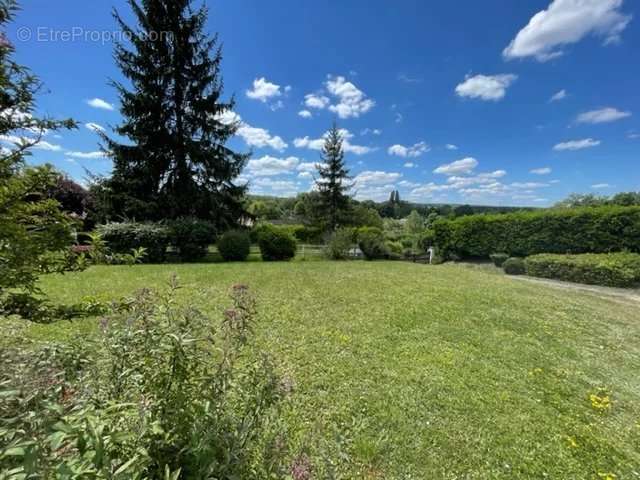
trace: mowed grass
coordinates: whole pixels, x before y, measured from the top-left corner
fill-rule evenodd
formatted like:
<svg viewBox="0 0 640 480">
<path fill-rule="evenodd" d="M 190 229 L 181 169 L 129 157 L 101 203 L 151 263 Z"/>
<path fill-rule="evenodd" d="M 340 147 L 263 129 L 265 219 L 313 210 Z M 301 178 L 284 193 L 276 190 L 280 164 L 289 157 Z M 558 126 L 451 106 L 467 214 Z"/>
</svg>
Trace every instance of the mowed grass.
<svg viewBox="0 0 640 480">
<path fill-rule="evenodd" d="M 293 379 L 296 388 L 283 406 L 283 421 L 293 451 L 307 451 L 316 461 L 325 455 L 345 464 L 348 478 L 427 479 L 542 478 L 559 479 L 640 478 L 640 310 L 637 305 L 515 280 L 483 270 L 450 265 L 429 266 L 398 262 L 317 262 L 170 265 L 123 267 L 94 267 L 82 273 L 44 277 L 42 287 L 57 302 L 74 303 L 89 295 L 105 300 L 124 296 L 141 287 L 163 288 L 172 272 L 179 275 L 182 299 L 215 316 L 227 305 L 228 286 L 240 282 L 248 284 L 258 297 L 259 321 L 256 334 L 259 343 L 277 358 L 281 370 Z M 32 339 L 65 341 L 78 333 L 91 334 L 96 331 L 96 318 L 50 325 L 30 325 L 23 333 Z M 591 395 L 605 396 L 606 391 L 611 401 L 610 408 L 598 409 L 592 403 Z"/>
</svg>

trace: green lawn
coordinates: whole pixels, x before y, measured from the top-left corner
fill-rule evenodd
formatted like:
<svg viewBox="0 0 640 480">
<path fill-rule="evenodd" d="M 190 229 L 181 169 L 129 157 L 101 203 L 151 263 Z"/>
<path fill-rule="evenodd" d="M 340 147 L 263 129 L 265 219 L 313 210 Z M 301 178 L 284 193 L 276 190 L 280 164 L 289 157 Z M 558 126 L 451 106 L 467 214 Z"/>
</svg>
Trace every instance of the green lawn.
<svg viewBox="0 0 640 480">
<path fill-rule="evenodd" d="M 86 296 L 108 299 L 126 295 L 141 287 L 163 287 L 171 272 L 177 273 L 183 286 L 182 298 L 215 315 L 225 307 L 230 284 L 246 282 L 259 297 L 258 339 L 295 381 L 294 393 L 285 404 L 283 414 L 293 449 L 306 448 L 316 461 L 324 455 L 344 464 L 349 478 L 430 479 L 538 478 L 561 479 L 640 478 L 640 315 L 638 305 L 514 280 L 490 271 L 459 266 L 428 266 L 399 262 L 317 262 L 208 264 L 120 267 L 94 267 L 85 272 L 43 278 L 43 288 L 58 302 L 74 303 Z M 95 332 L 96 319 L 26 327 L 23 333 L 32 338 L 65 340 L 77 332 Z M 605 388 L 612 402 L 610 408 L 599 412 L 589 397 Z"/>
</svg>

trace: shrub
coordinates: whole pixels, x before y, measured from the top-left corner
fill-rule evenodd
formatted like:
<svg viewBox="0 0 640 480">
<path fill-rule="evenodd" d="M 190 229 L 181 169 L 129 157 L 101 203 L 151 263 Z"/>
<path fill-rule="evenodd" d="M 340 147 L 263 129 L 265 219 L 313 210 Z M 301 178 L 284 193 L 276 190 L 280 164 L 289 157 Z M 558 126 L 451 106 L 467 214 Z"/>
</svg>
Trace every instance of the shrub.
<svg viewBox="0 0 640 480">
<path fill-rule="evenodd" d="M 260 232 L 258 241 L 263 261 L 284 261 L 292 259 L 295 255 L 296 251 L 296 241 L 291 235 L 275 228 L 265 228 Z"/>
<path fill-rule="evenodd" d="M 389 251 L 385 243 L 383 232 L 378 229 L 370 227 L 359 228 L 357 232 L 358 244 L 367 260 L 384 259 L 389 258 Z"/>
<path fill-rule="evenodd" d="M 349 250 L 353 247 L 354 243 L 353 239 L 354 231 L 352 228 L 340 228 L 332 234 L 325 248 L 325 254 L 329 259 L 336 260 L 341 260 L 349 258 Z"/>
<path fill-rule="evenodd" d="M 181 307 L 175 303 L 175 282 L 169 295 L 159 296 L 145 289 L 130 301 L 130 310 L 101 321 L 101 338 L 97 341 L 77 341 L 70 346 L 47 345 L 40 349 L 0 349 L 0 362 L 8 367 L 0 370 L 0 384 L 3 388 L 0 404 L 1 417 L 9 419 L 0 430 L 0 455 L 2 470 L 12 478 L 74 478 L 115 479 L 152 478 L 174 479 L 183 478 L 274 478 L 268 470 L 277 462 L 276 453 L 265 452 L 263 446 L 275 414 L 274 408 L 284 393 L 270 359 L 259 352 L 251 340 L 256 306 L 246 287 L 239 285 L 232 288 L 233 307 L 225 311 L 223 319 L 213 329 L 211 320 L 191 306 Z"/>
<path fill-rule="evenodd" d="M 390 253 L 398 254 L 402 254 L 403 253 L 403 249 L 404 247 L 402 242 L 396 241 L 387 241 L 385 244 L 387 248 Z"/>
<path fill-rule="evenodd" d="M 511 275 L 523 275 L 526 273 L 525 264 L 524 260 L 522 258 L 512 257 L 506 260 L 503 264 L 503 268 L 506 274 Z"/>
<path fill-rule="evenodd" d="M 490 255 L 490 257 L 496 267 L 502 267 L 504 263 L 509 257 L 509 255 L 504 253 L 495 253 Z"/>
<path fill-rule="evenodd" d="M 119 254 L 130 254 L 133 250 L 144 248 L 146 254 L 145 261 L 152 263 L 158 263 L 165 260 L 166 252 L 169 242 L 169 229 L 164 225 L 156 223 L 140 223 L 129 222 L 125 223 L 111 223 L 99 226 L 96 231 L 112 253 Z"/>
<path fill-rule="evenodd" d="M 218 249 L 220 254 L 225 261 L 242 261 L 246 260 L 250 252 L 250 240 L 248 232 L 236 230 L 237 231 L 228 231 L 218 240 Z"/>
<path fill-rule="evenodd" d="M 592 254 L 570 255 L 541 254 L 528 257 L 525 262 L 527 274 L 532 276 L 555 279 L 579 283 L 619 287 L 633 287 L 640 283 L 640 255 L 631 253 L 613 253 L 611 254 Z"/>
<path fill-rule="evenodd" d="M 216 228 L 212 223 L 194 218 L 187 217 L 175 220 L 170 223 L 171 237 L 171 242 L 180 257 L 181 261 L 193 261 L 198 260 L 206 256 L 208 252 L 208 246 L 215 242 Z"/>
<path fill-rule="evenodd" d="M 492 253 L 503 252 L 512 256 L 527 256 L 540 253 L 605 253 L 625 250 L 640 253 L 640 207 L 627 207 L 605 206 L 567 209 L 519 212 L 510 214 L 476 215 L 467 216 L 452 220 L 439 220 L 433 223 L 436 246 L 446 254 L 454 251 L 463 257 L 475 257 L 488 258 Z"/>
</svg>

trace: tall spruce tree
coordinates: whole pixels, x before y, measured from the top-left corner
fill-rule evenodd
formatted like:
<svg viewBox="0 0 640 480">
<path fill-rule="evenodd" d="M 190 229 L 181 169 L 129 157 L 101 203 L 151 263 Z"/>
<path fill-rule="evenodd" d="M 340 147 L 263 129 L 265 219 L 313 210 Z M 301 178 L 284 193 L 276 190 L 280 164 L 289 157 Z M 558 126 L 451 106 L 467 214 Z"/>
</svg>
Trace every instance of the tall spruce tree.
<svg viewBox="0 0 640 480">
<path fill-rule="evenodd" d="M 322 209 L 324 214 L 327 228 L 334 231 L 349 208 L 350 200 L 347 192 L 354 186 L 348 182 L 350 178 L 344 158 L 343 141 L 342 135 L 335 122 L 326 136 L 321 155 L 322 163 L 317 166 L 319 177 L 316 182 L 320 196 Z"/>
<path fill-rule="evenodd" d="M 233 183 L 247 162 L 248 155 L 234 152 L 224 145 L 237 131 L 238 123 L 223 120 L 230 117 L 235 103 L 233 97 L 228 102 L 222 101 L 223 85 L 220 70 L 222 55 L 217 36 L 209 37 L 204 31 L 208 13 L 206 5 L 194 10 L 189 0 L 127 0 L 139 24 L 135 28 L 127 25 L 116 10 L 113 16 L 130 41 L 127 45 L 120 43 L 115 48 L 116 63 L 131 85 L 112 82 L 119 93 L 124 120 L 114 131 L 129 141 L 122 143 L 103 134 L 106 151 L 112 156 L 114 163 L 113 176 L 102 185 L 103 194 L 107 194 L 112 215 L 140 219 L 155 219 L 191 216 L 212 221 L 222 229 L 233 225 L 243 213 L 242 201 L 246 188 Z"/>
</svg>

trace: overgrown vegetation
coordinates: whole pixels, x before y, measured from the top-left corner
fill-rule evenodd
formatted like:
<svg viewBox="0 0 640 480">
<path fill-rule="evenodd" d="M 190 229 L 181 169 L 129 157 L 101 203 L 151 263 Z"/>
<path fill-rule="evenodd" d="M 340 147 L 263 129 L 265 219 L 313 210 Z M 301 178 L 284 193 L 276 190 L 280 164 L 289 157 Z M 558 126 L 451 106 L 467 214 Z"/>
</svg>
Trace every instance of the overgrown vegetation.
<svg viewBox="0 0 640 480">
<path fill-rule="evenodd" d="M 272 414 L 282 391 L 271 360 L 256 349 L 251 338 L 255 320 L 255 301 L 245 285 L 235 285 L 231 292 L 233 306 L 225 311 L 222 321 L 215 323 L 192 306 L 182 307 L 176 303 L 177 282 L 173 280 L 167 295 L 159 295 L 143 289 L 130 301 L 126 312 L 102 319 L 100 336 L 67 345 L 48 344 L 35 350 L 15 349 L 2 350 L 3 369 L 0 373 L 0 418 L 0 477 L 5 478 L 81 478 L 109 479 L 160 478 L 166 479 L 191 478 L 250 479 L 281 478 L 281 458 L 273 457 L 263 447 Z"/>
</svg>

